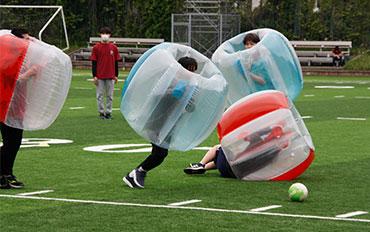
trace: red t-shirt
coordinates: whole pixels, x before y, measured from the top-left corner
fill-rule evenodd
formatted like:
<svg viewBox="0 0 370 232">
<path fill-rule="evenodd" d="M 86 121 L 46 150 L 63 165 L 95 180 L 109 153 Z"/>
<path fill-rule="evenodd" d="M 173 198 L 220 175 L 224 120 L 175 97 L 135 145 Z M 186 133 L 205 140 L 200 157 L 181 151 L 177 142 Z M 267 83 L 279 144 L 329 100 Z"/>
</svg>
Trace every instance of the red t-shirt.
<svg viewBox="0 0 370 232">
<path fill-rule="evenodd" d="M 339 49 L 335 49 L 335 47 L 332 51 L 332 53 L 336 55 L 339 55 L 343 52 Z"/>
<path fill-rule="evenodd" d="M 25 56 L 29 45 L 29 41 L 22 39 L 16 37 L 12 35 L 5 35 L 0 37 L 0 90 L 0 122 L 5 122 L 9 108 L 16 86 L 17 81 L 23 62 Z M 25 107 L 25 101 L 18 101 L 16 97 L 16 106 L 21 112 L 16 112 L 20 117 L 24 117 L 22 113 Z M 22 96 L 27 94 L 24 92 L 19 92 Z"/>
<path fill-rule="evenodd" d="M 95 61 L 97 62 L 96 73 L 96 77 L 100 79 L 111 79 L 115 77 L 115 62 L 121 60 L 120 54 L 119 54 L 117 46 L 112 43 L 98 43 L 93 47 L 92 54 L 90 58 L 90 60 Z"/>
</svg>

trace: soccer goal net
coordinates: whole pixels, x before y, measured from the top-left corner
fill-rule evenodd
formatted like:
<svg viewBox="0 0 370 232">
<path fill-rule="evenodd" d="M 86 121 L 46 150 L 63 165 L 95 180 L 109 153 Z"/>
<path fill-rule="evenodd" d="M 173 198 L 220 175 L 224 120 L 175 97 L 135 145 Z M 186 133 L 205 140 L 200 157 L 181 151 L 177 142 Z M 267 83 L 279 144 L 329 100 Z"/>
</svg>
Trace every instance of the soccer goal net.
<svg viewBox="0 0 370 232">
<path fill-rule="evenodd" d="M 45 42 L 56 46 L 63 50 L 67 50 L 69 47 L 69 43 L 65 20 L 62 6 L 29 5 L 0 5 L 0 29 L 24 28 L 28 30 L 31 35 Z"/>
</svg>

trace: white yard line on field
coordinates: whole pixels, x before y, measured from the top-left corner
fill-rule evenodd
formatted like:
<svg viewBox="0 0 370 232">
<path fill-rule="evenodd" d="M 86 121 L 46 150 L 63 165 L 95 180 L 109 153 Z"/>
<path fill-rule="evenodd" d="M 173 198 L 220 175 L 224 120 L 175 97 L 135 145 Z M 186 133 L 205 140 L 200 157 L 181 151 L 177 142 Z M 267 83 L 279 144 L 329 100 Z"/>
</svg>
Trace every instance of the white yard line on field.
<svg viewBox="0 0 370 232">
<path fill-rule="evenodd" d="M 19 196 L 28 196 L 42 194 L 47 193 L 54 192 L 54 190 L 41 190 L 43 191 L 39 191 L 33 192 L 24 193 L 16 194 Z"/>
<path fill-rule="evenodd" d="M 336 215 L 337 218 L 347 218 L 351 217 L 356 216 L 367 214 L 369 213 L 365 211 L 353 211 L 355 212 L 351 212 L 344 214 Z"/>
<path fill-rule="evenodd" d="M 74 110 L 80 109 L 84 109 L 85 107 L 78 106 L 76 107 L 69 107 L 69 109 Z"/>
<path fill-rule="evenodd" d="M 300 118 L 305 119 L 309 119 L 314 117 L 312 116 L 303 116 Z"/>
<path fill-rule="evenodd" d="M 201 202 L 201 200 L 194 199 L 192 200 L 185 201 L 179 202 L 177 202 L 173 203 L 167 205 L 171 206 L 180 206 L 189 204 Z"/>
<path fill-rule="evenodd" d="M 272 216 L 293 218 L 316 219 L 323 220 L 338 221 L 361 222 L 370 223 L 370 219 L 341 218 L 336 217 L 332 217 L 309 215 L 289 214 L 281 213 L 261 212 L 257 212 L 241 210 L 224 209 L 216 208 L 191 207 L 183 206 L 158 205 L 152 204 L 129 203 L 125 202 L 115 202 L 105 201 L 85 200 L 74 199 L 58 198 L 53 198 L 30 196 L 26 196 L 10 195 L 0 194 L 0 197 L 8 198 L 29 199 L 35 200 L 54 201 L 74 203 L 96 204 L 103 205 L 108 205 L 125 206 L 136 207 L 155 208 L 174 209 L 183 210 L 206 211 L 210 212 L 231 213 L 244 214 L 257 215 Z"/>
<path fill-rule="evenodd" d="M 356 99 L 370 99 L 370 96 L 355 96 Z"/>
<path fill-rule="evenodd" d="M 255 212 L 259 212 L 266 211 L 268 210 L 283 207 L 280 205 L 271 205 L 269 206 L 258 208 L 251 209 L 250 211 Z"/>
<path fill-rule="evenodd" d="M 343 117 L 337 117 L 337 120 L 343 120 L 358 121 L 364 121 L 367 119 L 365 118 L 357 118 Z"/>
<path fill-rule="evenodd" d="M 316 95 L 311 94 L 308 94 L 304 95 L 304 97 L 314 97 Z"/>
<path fill-rule="evenodd" d="M 135 153 L 150 152 L 152 149 L 151 144 L 112 144 L 110 145 L 106 145 L 92 146 L 83 148 L 84 151 L 100 152 L 107 153 Z M 212 147 L 196 147 L 192 149 L 195 150 L 208 150 Z"/>
<path fill-rule="evenodd" d="M 76 87 L 73 89 L 84 90 L 91 90 L 94 88 L 86 87 Z"/>
<path fill-rule="evenodd" d="M 334 98 L 344 98 L 346 96 L 342 95 L 336 95 L 338 96 L 334 96 Z"/>
<path fill-rule="evenodd" d="M 196 147 L 191 150 L 208 150 L 212 148 L 213 147 Z"/>
<path fill-rule="evenodd" d="M 343 81 L 327 80 L 306 80 L 305 78 L 304 83 L 317 83 L 334 84 L 370 84 L 370 81 L 355 80 L 349 81 L 350 80 Z"/>
<path fill-rule="evenodd" d="M 353 86 L 315 86 L 315 88 L 320 89 L 352 89 L 355 87 Z"/>
</svg>

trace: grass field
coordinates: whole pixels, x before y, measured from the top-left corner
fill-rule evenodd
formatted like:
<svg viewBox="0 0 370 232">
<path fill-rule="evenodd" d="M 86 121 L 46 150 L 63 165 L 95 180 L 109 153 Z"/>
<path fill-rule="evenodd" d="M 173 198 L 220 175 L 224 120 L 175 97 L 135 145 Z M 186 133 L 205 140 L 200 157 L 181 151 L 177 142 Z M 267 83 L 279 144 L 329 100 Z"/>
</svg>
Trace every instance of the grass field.
<svg viewBox="0 0 370 232">
<path fill-rule="evenodd" d="M 114 120 L 99 120 L 97 116 L 94 85 L 89 81 L 90 71 L 75 70 L 68 98 L 60 115 L 51 127 L 44 131 L 25 132 L 25 138 L 49 138 L 74 140 L 71 144 L 49 144 L 41 143 L 42 147 L 21 148 L 15 166 L 15 173 L 20 180 L 25 182 L 26 188 L 19 190 L 0 190 L 0 231 L 205 231 L 370 231 L 370 214 L 363 214 L 351 217 L 341 218 L 335 216 L 357 211 L 370 212 L 370 132 L 370 78 L 340 77 L 305 77 L 305 88 L 295 104 L 302 116 L 312 116 L 305 119 L 305 123 L 311 134 L 316 148 L 316 158 L 310 168 L 294 182 L 303 182 L 309 189 L 309 197 L 304 203 L 289 202 L 286 191 L 293 182 L 250 182 L 220 178 L 216 170 L 201 176 L 188 176 L 181 170 L 191 162 L 198 161 L 205 151 L 176 152 L 172 151 L 162 166 L 150 172 L 146 180 L 145 189 L 131 189 L 123 185 L 121 178 L 146 157 L 148 153 L 107 153 L 84 151 L 85 147 L 101 145 L 148 143 L 137 135 L 126 123 L 118 110 L 113 112 Z M 215 132 L 200 146 L 211 146 L 217 143 L 217 136 Z M 249 210 L 271 205 L 280 205 L 281 207 L 261 212 L 253 212 Z M 119 108 L 121 81 L 115 92 L 114 108 Z M 179 206 L 168 206 L 168 204 L 198 199 L 200 202 Z M 51 189 L 53 191 L 25 196 L 16 194 L 37 192 Z"/>
</svg>

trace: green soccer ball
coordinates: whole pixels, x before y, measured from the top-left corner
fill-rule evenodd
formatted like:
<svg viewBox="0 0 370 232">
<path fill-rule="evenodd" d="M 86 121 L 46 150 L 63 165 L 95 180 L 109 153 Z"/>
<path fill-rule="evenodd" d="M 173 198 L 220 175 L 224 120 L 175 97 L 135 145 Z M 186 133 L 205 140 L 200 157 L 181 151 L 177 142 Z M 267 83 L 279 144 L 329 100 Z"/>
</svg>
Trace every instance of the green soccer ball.
<svg viewBox="0 0 370 232">
<path fill-rule="evenodd" d="M 288 191 L 290 201 L 296 201 L 301 202 L 305 200 L 307 198 L 308 194 L 308 190 L 306 186 L 301 183 L 295 183 L 291 185 Z"/>
</svg>

